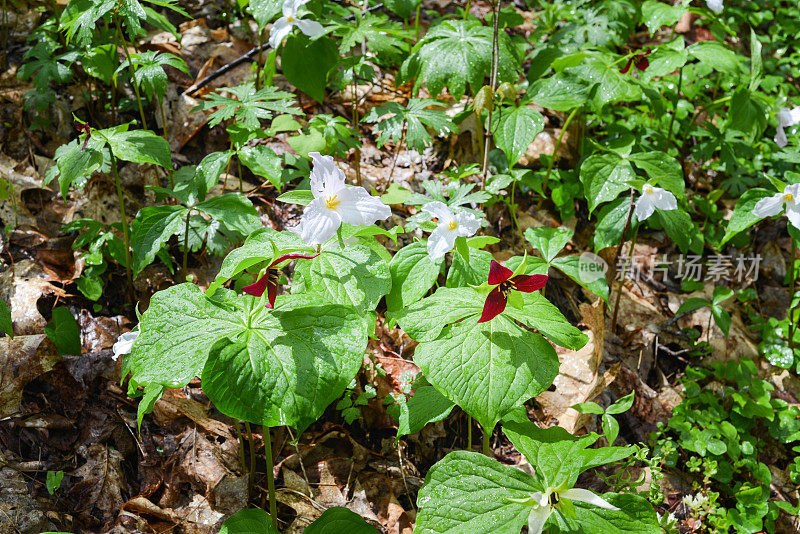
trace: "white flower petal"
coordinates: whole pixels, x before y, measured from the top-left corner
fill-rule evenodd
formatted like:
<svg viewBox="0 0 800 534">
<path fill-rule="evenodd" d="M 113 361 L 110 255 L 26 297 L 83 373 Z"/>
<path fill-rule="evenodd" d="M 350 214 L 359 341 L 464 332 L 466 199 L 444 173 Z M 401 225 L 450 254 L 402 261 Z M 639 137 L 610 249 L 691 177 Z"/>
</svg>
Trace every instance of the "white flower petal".
<svg viewBox="0 0 800 534">
<path fill-rule="evenodd" d="M 298 28 L 308 37 L 315 38 L 325 33 L 323 26 L 319 23 L 315 21 L 311 20 L 297 19 L 295 22 Z"/>
<path fill-rule="evenodd" d="M 391 216 L 391 211 L 390 207 L 384 204 L 379 197 L 370 195 L 363 187 L 351 186 L 341 190 L 338 194 L 339 203 L 335 209 L 340 216 L 343 222 L 354 225 L 371 225 L 380 220 L 384 220 Z"/>
<path fill-rule="evenodd" d="M 481 227 L 481 222 L 474 214 L 467 212 L 461 212 L 455 215 L 455 220 L 457 224 L 457 228 L 456 230 L 460 236 L 465 237 L 473 236 Z"/>
<path fill-rule="evenodd" d="M 310 185 L 315 198 L 325 198 L 338 193 L 345 188 L 345 176 L 342 170 L 338 168 L 332 156 L 324 156 L 317 152 L 313 152 L 308 154 L 312 159 L 313 164 L 310 176 Z"/>
<path fill-rule="evenodd" d="M 774 142 L 781 148 L 785 147 L 788 143 L 788 139 L 783 126 L 778 125 L 776 129 L 776 134 L 774 137 Z"/>
<path fill-rule="evenodd" d="M 454 220 L 454 215 L 451 209 L 447 205 L 440 201 L 434 201 L 424 205 L 421 209 L 433 217 L 437 218 L 440 223 L 448 223 Z"/>
<path fill-rule="evenodd" d="M 784 205 L 784 193 L 777 193 L 779 194 L 764 198 L 758 201 L 753 210 L 753 215 L 762 218 L 778 215 L 783 209 Z"/>
<path fill-rule="evenodd" d="M 800 124 L 800 106 L 798 106 L 792 109 L 791 109 L 789 113 L 791 122 L 790 126 L 797 125 L 795 124 Z"/>
<path fill-rule="evenodd" d="M 800 106 L 791 109 L 787 108 L 781 108 L 776 114 L 776 121 L 778 126 L 785 127 L 789 127 L 800 123 Z"/>
<path fill-rule="evenodd" d="M 277 48 L 291 31 L 293 25 L 288 20 L 286 17 L 280 17 L 273 25 L 270 31 L 269 44 L 273 49 Z"/>
<path fill-rule="evenodd" d="M 341 218 L 335 211 L 327 209 L 323 200 L 316 199 L 307 205 L 303 213 L 300 223 L 296 226 L 288 229 L 300 236 L 304 243 L 311 245 L 321 244 L 335 235 L 337 230 L 341 224 Z"/>
<path fill-rule="evenodd" d="M 716 13 L 720 13 L 724 10 L 724 5 L 723 0 L 706 0 L 707 7 L 711 10 Z"/>
<path fill-rule="evenodd" d="M 589 490 L 578 488 L 573 488 L 568 490 L 560 492 L 559 496 L 575 501 L 584 502 L 602 508 L 612 510 L 618 510 L 620 509 L 612 505 L 605 500 Z"/>
<path fill-rule="evenodd" d="M 133 344 L 140 334 L 140 331 L 136 330 L 124 333 L 119 337 L 117 342 L 112 346 L 113 354 L 113 360 L 115 361 L 122 355 L 126 355 L 131 352 Z"/>
<path fill-rule="evenodd" d="M 673 193 L 661 188 L 654 187 L 655 202 L 652 204 L 657 208 L 661 210 L 673 210 L 677 209 L 677 201 Z"/>
<path fill-rule="evenodd" d="M 651 194 L 644 194 L 636 201 L 635 208 L 635 215 L 640 222 L 645 220 L 651 216 L 655 210 L 654 201 Z"/>
<path fill-rule="evenodd" d="M 449 251 L 453 249 L 455 245 L 455 241 L 458 236 L 457 232 L 449 230 L 449 223 L 438 224 L 436 229 L 430 234 L 427 245 L 427 249 L 429 256 L 432 260 L 436 260 L 442 257 Z"/>
<path fill-rule="evenodd" d="M 790 222 L 796 229 L 800 230 L 800 206 L 794 204 L 787 204 L 786 214 Z"/>
<path fill-rule="evenodd" d="M 541 506 L 532 508 L 528 520 L 528 534 L 541 534 L 546 523 L 553 510 L 550 506 Z"/>
</svg>

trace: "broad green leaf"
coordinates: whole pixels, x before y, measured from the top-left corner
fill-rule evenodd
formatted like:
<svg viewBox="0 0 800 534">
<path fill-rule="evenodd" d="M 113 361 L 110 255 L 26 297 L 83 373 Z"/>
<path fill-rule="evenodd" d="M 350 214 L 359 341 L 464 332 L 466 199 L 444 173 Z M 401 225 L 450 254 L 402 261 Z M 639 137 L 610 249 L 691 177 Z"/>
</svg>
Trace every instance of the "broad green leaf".
<svg viewBox="0 0 800 534">
<path fill-rule="evenodd" d="M 105 82 L 107 85 L 111 85 L 113 76 L 117 68 L 119 61 L 116 45 L 112 44 L 105 44 L 88 49 L 81 59 L 81 63 L 86 73 Z"/>
<path fill-rule="evenodd" d="M 715 304 L 711 306 L 712 317 L 713 316 L 715 324 L 721 329 L 723 333 L 726 337 L 728 336 L 731 324 L 731 315 L 721 306 Z"/>
<path fill-rule="evenodd" d="M 401 309 L 408 305 L 421 299 L 430 289 L 436 281 L 442 269 L 443 260 L 435 261 L 431 260 L 424 243 L 414 242 L 397 251 L 389 264 L 389 268 L 392 279 L 392 288 L 386 299 L 388 310 L 392 311 Z"/>
<path fill-rule="evenodd" d="M 437 389 L 428 383 L 415 389 L 413 396 L 404 402 L 399 403 L 398 407 L 399 411 L 398 421 L 399 425 L 397 435 L 398 439 L 403 436 L 416 433 L 429 423 L 443 420 L 452 410 L 454 403 L 442 395 Z"/>
<path fill-rule="evenodd" d="M 521 310 L 508 306 L 504 314 L 542 333 L 551 341 L 559 346 L 573 350 L 577 350 L 583 347 L 588 341 L 588 336 L 569 323 L 557 307 L 548 300 L 539 292 L 523 294 L 524 306 Z"/>
<path fill-rule="evenodd" d="M 551 265 L 565 274 L 576 283 L 587 289 L 608 303 L 609 289 L 605 276 L 595 280 L 593 277 L 582 274 L 581 269 L 581 257 L 578 255 L 571 255 L 553 259 Z"/>
<path fill-rule="evenodd" d="M 556 228 L 542 227 L 534 228 L 532 227 L 525 230 L 524 235 L 533 248 L 539 251 L 547 263 L 552 262 L 557 255 L 567 244 L 574 234 L 574 230 L 563 227 Z"/>
<path fill-rule="evenodd" d="M 714 288 L 713 293 L 712 300 L 713 304 L 720 304 L 734 295 L 734 291 L 728 287 L 719 286 Z"/>
<path fill-rule="evenodd" d="M 308 205 L 314 198 L 312 191 L 310 190 L 299 189 L 297 190 L 289 191 L 280 195 L 277 199 L 282 202 L 304 205 Z"/>
<path fill-rule="evenodd" d="M 181 232 L 185 225 L 185 218 L 188 210 L 181 205 L 166 205 L 160 206 L 144 207 L 139 213 L 131 225 L 132 268 L 136 277 L 147 265 L 154 261 L 156 255 L 161 248 L 172 236 Z"/>
<path fill-rule="evenodd" d="M 150 384 L 145 386 L 144 394 L 139 402 L 137 409 L 137 428 L 140 433 L 141 431 L 141 425 L 145 415 L 152 412 L 157 401 L 162 397 L 165 390 L 164 386 L 157 384 Z"/>
<path fill-rule="evenodd" d="M 591 156 L 584 161 L 580 170 L 580 179 L 584 186 L 585 195 L 589 204 L 590 212 L 594 211 L 600 204 L 614 200 L 623 192 L 630 188 L 630 182 L 635 176 L 632 166 L 628 160 L 613 153 L 599 153 Z"/>
<path fill-rule="evenodd" d="M 320 417 L 327 406 L 342 394 L 361 366 L 367 342 L 367 323 L 352 307 L 335 304 L 313 304 L 314 299 L 306 295 L 291 295 L 278 298 L 280 302 L 274 310 L 248 311 L 247 324 L 228 336 L 218 338 L 210 348 L 202 373 L 203 389 L 219 410 L 230 417 L 268 426 L 290 425 L 301 432 Z M 242 301 L 256 301 L 243 296 Z"/>
<path fill-rule="evenodd" d="M 282 174 L 282 159 L 270 148 L 264 145 L 258 145 L 254 146 L 244 146 L 236 152 L 242 164 L 248 168 L 257 176 L 267 179 L 276 189 L 280 189 L 282 182 L 281 178 Z"/>
<path fill-rule="evenodd" d="M 203 212 L 222 223 L 230 229 L 246 236 L 262 227 L 258 214 L 251 202 L 242 193 L 234 192 L 213 197 L 196 205 L 195 209 Z"/>
<path fill-rule="evenodd" d="M 533 96 L 533 101 L 546 108 L 558 111 L 569 111 L 586 103 L 589 99 L 590 92 L 593 86 L 589 81 L 578 75 L 567 71 L 561 71 L 546 79 L 538 80 L 533 86 L 530 92 Z"/>
<path fill-rule="evenodd" d="M 67 43 L 73 39 L 78 46 L 87 45 L 91 42 L 93 36 L 98 22 L 104 15 L 113 9 L 118 4 L 113 0 L 71 0 L 67 5 L 62 13 L 59 21 L 60 29 L 66 29 L 66 37 Z"/>
<path fill-rule="evenodd" d="M 120 160 L 143 164 L 147 163 L 155 164 L 168 169 L 172 169 L 171 148 L 164 138 L 148 130 L 133 130 L 112 133 L 106 137 L 114 156 Z M 110 129 L 101 131 L 108 134 Z"/>
<path fill-rule="evenodd" d="M 571 73 L 593 84 L 594 88 L 592 101 L 594 108 L 599 110 L 606 104 L 621 101 L 629 101 L 640 98 L 641 89 L 629 81 L 629 77 L 620 73 L 618 64 L 607 64 L 597 59 L 587 59 L 575 67 L 566 69 Z"/>
<path fill-rule="evenodd" d="M 321 37 L 312 41 L 303 34 L 298 32 L 289 37 L 281 53 L 281 66 L 288 81 L 298 89 L 304 92 L 319 102 L 323 102 L 328 74 L 336 64 L 339 56 L 336 44 L 329 37 Z"/>
<path fill-rule="evenodd" d="M 678 48 L 671 47 L 669 44 L 660 46 L 648 57 L 649 65 L 645 72 L 641 75 L 642 79 L 645 83 L 649 83 L 653 78 L 665 76 L 674 73 L 683 67 L 688 62 L 688 53 L 683 46 L 683 37 L 679 37 L 679 41 L 681 46 Z"/>
<path fill-rule="evenodd" d="M 273 526 L 270 515 L 262 509 L 244 509 L 234 515 L 226 520 L 219 531 L 219 534 L 280 534 Z"/>
<path fill-rule="evenodd" d="M 607 409 L 607 413 L 614 415 L 623 413 L 631 408 L 633 404 L 635 397 L 635 391 L 633 391 L 627 395 L 626 395 L 618 400 Z"/>
<path fill-rule="evenodd" d="M 497 145 L 506 155 L 509 167 L 513 167 L 525 153 L 536 137 L 544 129 L 544 119 L 541 114 L 526 105 L 513 108 L 505 108 L 499 115 L 494 133 L 494 139 Z"/>
<path fill-rule="evenodd" d="M 82 139 L 76 139 L 56 150 L 55 159 L 58 172 L 58 178 L 61 195 L 66 200 L 70 186 L 75 182 L 82 186 L 94 172 L 100 169 L 103 163 L 103 155 L 101 151 L 104 144 L 102 141 L 91 139 L 84 150 Z"/>
<path fill-rule="evenodd" d="M 464 451 L 456 451 L 447 455 L 430 469 L 418 496 L 417 503 L 420 508 L 415 529 L 416 534 L 519 534 L 527 522 L 531 507 L 521 502 L 529 498 L 531 494 L 543 490 L 530 475 L 479 453 Z"/>
<path fill-rule="evenodd" d="M 740 132 L 751 142 L 760 137 L 766 128 L 766 109 L 759 99 L 755 98 L 746 88 L 741 88 L 733 94 L 729 111 L 729 115 L 728 128 L 735 131 Z"/>
<path fill-rule="evenodd" d="M 270 261 L 280 255 L 291 253 L 314 254 L 316 249 L 304 244 L 297 234 L 286 231 L 280 232 L 267 228 L 263 228 L 251 234 L 242 246 L 230 252 L 224 259 L 219 271 L 206 292 L 210 297 L 223 284 L 249 268 L 263 262 Z"/>
<path fill-rule="evenodd" d="M 623 229 L 630 210 L 630 201 L 627 196 L 616 200 L 603 207 L 598 214 L 598 221 L 595 228 L 594 243 L 595 250 L 598 251 L 611 246 L 617 246 L 622 236 Z"/>
<path fill-rule="evenodd" d="M 8 336 L 13 339 L 14 336 L 13 331 L 13 327 L 10 308 L 9 307 L 4 300 L 0 299 L 0 331 Z"/>
<path fill-rule="evenodd" d="M 608 493 L 600 496 L 620 510 L 609 510 L 578 501 L 571 501 L 575 509 L 575 518 L 560 513 L 552 515 L 547 527 L 549 534 L 571 534 L 577 532 L 588 534 L 660 534 L 662 530 L 658 523 L 658 519 L 652 505 L 645 499 L 637 495 Z"/>
<path fill-rule="evenodd" d="M 476 419 L 486 431 L 491 431 L 499 420 L 510 411 L 548 388 L 558 374 L 559 362 L 552 345 L 541 335 L 524 329 L 502 314 L 489 322 L 478 324 L 474 315 L 444 328 L 437 339 L 421 343 L 415 348 L 414 360 L 432 385 Z M 399 323 L 405 328 L 405 322 L 402 317 Z"/>
<path fill-rule="evenodd" d="M 254 82 L 249 82 L 238 86 L 220 88 L 206 97 L 196 109 L 206 110 L 215 109 L 209 116 L 209 127 L 213 127 L 228 119 L 235 119 L 236 123 L 249 130 L 256 130 L 261 127 L 260 119 L 271 119 L 276 114 L 286 114 L 297 115 L 301 111 L 293 105 L 294 101 L 294 95 L 271 86 L 256 91 Z"/>
<path fill-rule="evenodd" d="M 219 177 L 226 168 L 233 153 L 230 149 L 225 151 L 214 152 L 205 156 L 195 169 L 195 179 L 197 190 L 197 198 L 202 201 L 210 189 L 219 183 Z"/>
<path fill-rule="evenodd" d="M 304 292 L 315 295 L 325 301 L 349 305 L 363 312 L 373 311 L 382 297 L 391 290 L 392 278 L 387 264 L 376 251 L 363 244 L 341 248 L 337 243 L 313 259 L 298 263 L 295 270 L 295 284 L 292 291 L 300 287 Z M 297 284 L 298 277 L 301 283 Z"/>
<path fill-rule="evenodd" d="M 461 253 L 457 253 L 453 254 L 453 260 L 447 274 L 446 287 L 458 287 L 477 286 L 487 281 L 491 262 L 493 258 L 492 254 L 487 251 L 465 247 L 468 255 L 468 259 Z"/>
<path fill-rule="evenodd" d="M 401 67 L 400 78 L 403 82 L 415 79 L 414 93 L 424 82 L 431 96 L 437 97 L 445 86 L 457 101 L 462 97 L 468 84 L 474 95 L 484 84 L 484 80 L 490 71 L 492 55 L 493 37 L 492 29 L 474 20 L 445 20 L 431 28 L 425 36 L 412 50 L 411 54 Z M 504 31 L 499 33 L 499 45 L 498 78 L 500 82 L 516 80 L 520 62 L 515 53 L 511 41 Z"/>
<path fill-rule="evenodd" d="M 649 152 L 638 153 L 630 155 L 630 160 L 639 168 L 645 172 L 649 178 L 649 183 L 665 189 L 673 193 L 679 199 L 685 197 L 685 187 L 683 175 L 683 171 L 679 162 L 674 158 L 663 152 L 657 151 L 651 151 Z"/>
<path fill-rule="evenodd" d="M 672 210 L 664 210 L 656 209 L 656 211 L 666 234 L 677 244 L 681 251 L 685 253 L 690 247 L 692 243 L 692 237 L 694 234 L 694 227 L 690 215 L 683 210 L 679 208 Z"/>
<path fill-rule="evenodd" d="M 379 133 L 377 141 L 379 147 L 384 145 L 390 139 L 396 143 L 400 142 L 404 134 L 407 145 L 421 153 L 431 142 L 432 138 L 427 128 L 433 129 L 437 135 L 442 135 L 457 132 L 458 128 L 446 114 L 441 109 L 429 109 L 433 107 L 440 108 L 444 105 L 433 99 L 426 99 L 412 98 L 405 107 L 395 102 L 390 102 L 374 108 L 363 118 L 364 122 L 375 123 L 375 128 Z"/>
<path fill-rule="evenodd" d="M 385 3 L 386 8 L 393 12 L 401 18 L 406 19 L 416 10 L 421 3 L 421 0 L 385 0 L 384 5 Z"/>
<path fill-rule="evenodd" d="M 80 327 L 71 312 L 66 307 L 57 307 L 53 309 L 51 321 L 45 327 L 45 334 L 57 347 L 61 355 L 81 355 L 81 349 Z"/>
<path fill-rule="evenodd" d="M 692 45 L 687 48 L 688 53 L 703 63 L 715 70 L 731 74 L 736 74 L 740 70 L 738 58 L 734 52 L 728 49 L 716 41 L 701 41 Z"/>
<path fill-rule="evenodd" d="M 359 515 L 343 507 L 332 507 L 327 510 L 317 519 L 303 531 L 306 534 L 377 534 L 377 530 L 371 526 Z"/>
<path fill-rule="evenodd" d="M 687 12 L 687 8 L 683 4 L 671 5 L 655 0 L 648 0 L 641 5 L 642 19 L 652 36 L 657 30 L 664 26 L 672 26 Z"/>
<path fill-rule="evenodd" d="M 696 297 L 692 297 L 683 302 L 680 306 L 676 312 L 676 316 L 685 313 L 697 310 L 703 308 L 712 304 L 711 302 L 705 299 Z"/>
<path fill-rule="evenodd" d="M 247 11 L 252 14 L 258 25 L 259 29 L 263 29 L 274 18 L 281 13 L 281 8 L 284 3 L 280 0 L 249 0 Z"/>
<path fill-rule="evenodd" d="M 761 217 L 757 217 L 753 212 L 756 204 L 762 199 L 773 195 L 776 193 L 761 188 L 747 189 L 738 200 L 733 213 L 727 226 L 725 234 L 720 244 L 720 248 L 724 245 L 731 239 L 757 222 L 761 220 Z"/>
<path fill-rule="evenodd" d="M 750 79 L 748 88 L 750 92 L 756 92 L 763 78 L 763 74 L 762 45 L 756 34 L 754 29 L 751 26 L 750 39 L 751 60 Z"/>
</svg>

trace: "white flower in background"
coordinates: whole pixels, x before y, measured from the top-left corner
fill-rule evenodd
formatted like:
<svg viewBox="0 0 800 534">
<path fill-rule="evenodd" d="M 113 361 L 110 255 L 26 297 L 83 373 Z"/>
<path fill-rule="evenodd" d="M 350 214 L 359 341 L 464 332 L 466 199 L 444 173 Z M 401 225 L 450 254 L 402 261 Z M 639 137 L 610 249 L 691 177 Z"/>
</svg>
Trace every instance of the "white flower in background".
<svg viewBox="0 0 800 534">
<path fill-rule="evenodd" d="M 672 210 L 677 209 L 677 201 L 674 195 L 670 192 L 664 189 L 647 184 L 643 184 L 642 193 L 635 205 L 635 213 L 638 220 L 643 221 L 651 216 L 656 208 L 663 210 Z"/>
<path fill-rule="evenodd" d="M 331 156 L 323 156 L 318 152 L 311 152 L 313 166 L 310 177 L 311 188 L 314 198 L 305 208 L 300 223 L 289 230 L 299 235 L 306 244 L 312 245 L 321 244 L 333 237 L 343 222 L 353 225 L 371 225 L 379 220 L 383 220 L 391 216 L 391 209 L 377 197 L 371 195 L 362 187 L 345 185 L 345 174 L 338 168 Z"/>
<path fill-rule="evenodd" d="M 140 334 L 137 326 L 133 331 L 127 332 L 122 334 L 112 348 L 113 352 L 113 360 L 117 361 L 119 357 L 130 353 L 132 349 L 133 344 Z"/>
<path fill-rule="evenodd" d="M 788 128 L 800 123 L 800 106 L 791 109 L 787 108 L 780 109 L 776 115 L 777 129 L 774 140 L 777 145 L 782 148 L 786 146 L 788 142 L 784 128 Z"/>
<path fill-rule="evenodd" d="M 610 510 L 620 510 L 592 492 L 585 489 L 575 488 L 558 492 L 550 487 L 545 493 L 539 492 L 532 493 L 532 499 L 535 503 L 529 515 L 528 522 L 529 534 L 541 534 L 546 521 L 555 510 L 561 500 L 568 499 L 566 500 L 584 502 L 602 508 Z"/>
<path fill-rule="evenodd" d="M 722 12 L 724 8 L 723 0 L 706 0 L 707 7 L 714 12 L 718 14 Z"/>
<path fill-rule="evenodd" d="M 438 226 L 429 236 L 427 247 L 430 258 L 434 260 L 438 259 L 454 248 L 457 237 L 469 237 L 475 234 L 481 226 L 480 220 L 469 212 L 460 212 L 456 214 L 445 204 L 439 200 L 423 205 L 422 210 L 438 220 Z"/>
<path fill-rule="evenodd" d="M 778 214 L 785 208 L 787 217 L 793 226 L 800 230 L 800 183 L 787 185 L 784 191 L 758 201 L 753 211 L 754 215 L 761 218 L 770 217 Z"/>
<path fill-rule="evenodd" d="M 298 18 L 297 12 L 303 6 L 311 0 L 285 0 L 283 4 L 283 17 L 279 18 L 273 25 L 270 32 L 269 44 L 273 49 L 278 47 L 289 34 L 296 25 L 304 34 L 312 38 L 316 37 L 324 33 L 324 29 L 318 22 L 310 20 L 305 20 Z"/>
</svg>

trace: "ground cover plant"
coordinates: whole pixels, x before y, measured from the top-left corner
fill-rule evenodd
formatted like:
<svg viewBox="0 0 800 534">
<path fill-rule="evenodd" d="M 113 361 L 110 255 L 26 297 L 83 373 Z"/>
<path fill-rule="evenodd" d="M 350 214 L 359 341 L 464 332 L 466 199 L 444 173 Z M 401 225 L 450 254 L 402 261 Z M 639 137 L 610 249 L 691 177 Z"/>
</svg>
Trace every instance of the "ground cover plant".
<svg viewBox="0 0 800 534">
<path fill-rule="evenodd" d="M 43 5 L 4 4 L 0 200 L 0 526 L 12 532 L 527 533 L 800 532 L 800 363 L 797 286 L 800 238 L 800 7 L 788 1 L 657 0 L 451 1 L 209 0 L 73 0 Z"/>
</svg>

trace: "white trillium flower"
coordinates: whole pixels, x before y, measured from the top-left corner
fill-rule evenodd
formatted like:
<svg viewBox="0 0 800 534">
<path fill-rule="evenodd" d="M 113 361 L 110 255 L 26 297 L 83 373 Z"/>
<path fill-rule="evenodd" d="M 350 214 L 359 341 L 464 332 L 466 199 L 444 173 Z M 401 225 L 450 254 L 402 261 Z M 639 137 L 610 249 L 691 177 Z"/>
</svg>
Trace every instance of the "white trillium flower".
<svg viewBox="0 0 800 534">
<path fill-rule="evenodd" d="M 480 220 L 469 212 L 460 212 L 456 214 L 445 204 L 439 200 L 423 205 L 422 210 L 438 220 L 438 226 L 429 236 L 427 247 L 428 253 L 431 259 L 436 260 L 442 257 L 455 246 L 456 237 L 469 237 L 475 234 L 481 226 Z"/>
<path fill-rule="evenodd" d="M 323 156 L 318 152 L 312 152 L 313 168 L 310 175 L 311 188 L 314 198 L 305 208 L 300 223 L 289 230 L 299 235 L 306 244 L 313 245 L 321 244 L 334 236 L 343 222 L 353 225 L 373 225 L 376 221 L 386 219 L 391 216 L 391 209 L 377 197 L 371 195 L 362 187 L 345 185 L 345 174 L 338 168 L 331 156 Z"/>
<path fill-rule="evenodd" d="M 318 22 L 310 20 L 305 20 L 298 18 L 297 13 L 299 9 L 311 0 L 285 0 L 282 7 L 283 17 L 279 18 L 273 25 L 270 32 L 269 44 L 273 49 L 278 47 L 289 34 L 296 25 L 302 32 L 309 37 L 314 38 L 324 33 L 324 29 Z"/>
<path fill-rule="evenodd" d="M 541 534 L 545 524 L 550 516 L 556 509 L 559 502 L 563 499 L 574 501 L 584 502 L 598 507 L 610 510 L 620 510 L 594 493 L 586 489 L 574 488 L 563 491 L 558 491 L 550 488 L 545 492 L 536 492 L 531 495 L 532 499 L 535 503 L 529 515 L 528 522 L 529 534 Z"/>
<path fill-rule="evenodd" d="M 788 144 L 788 140 L 784 129 L 800 124 L 800 105 L 792 109 L 786 108 L 780 109 L 776 115 L 776 120 L 777 124 L 776 133 L 774 140 L 777 145 L 782 148 Z"/>
<path fill-rule="evenodd" d="M 754 209 L 753 214 L 758 217 L 763 218 L 774 216 L 779 214 L 785 208 L 787 217 L 792 225 L 796 228 L 800 230 L 800 183 L 787 185 L 783 192 L 775 194 L 776 195 L 759 200 Z"/>
<path fill-rule="evenodd" d="M 724 8 L 723 0 L 706 0 L 707 7 L 712 11 L 718 14 L 722 12 Z"/>
<path fill-rule="evenodd" d="M 677 201 L 674 195 L 670 192 L 664 189 L 647 184 L 643 184 L 642 193 L 635 205 L 635 213 L 637 218 L 640 222 L 645 220 L 653 214 L 656 208 L 663 210 L 672 210 L 677 209 Z"/>
<path fill-rule="evenodd" d="M 113 360 L 116 361 L 122 356 L 129 354 L 131 352 L 133 344 L 140 334 L 138 327 L 135 330 L 128 332 L 122 334 L 112 348 L 113 352 Z"/>
</svg>

